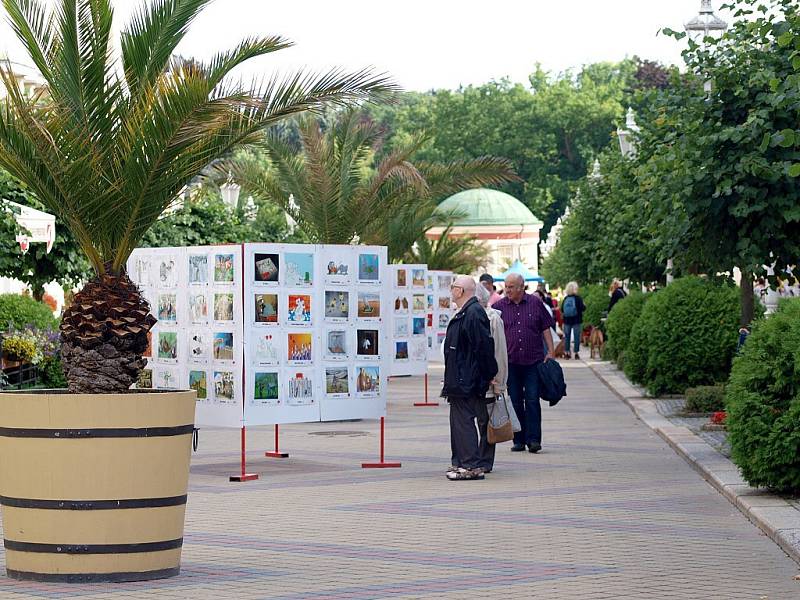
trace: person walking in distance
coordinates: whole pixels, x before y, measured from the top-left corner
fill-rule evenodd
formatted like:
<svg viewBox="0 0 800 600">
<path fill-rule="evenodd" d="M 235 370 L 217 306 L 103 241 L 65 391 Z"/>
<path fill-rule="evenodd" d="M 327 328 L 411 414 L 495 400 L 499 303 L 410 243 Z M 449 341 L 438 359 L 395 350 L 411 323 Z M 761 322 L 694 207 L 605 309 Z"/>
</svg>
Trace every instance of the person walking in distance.
<svg viewBox="0 0 800 600">
<path fill-rule="evenodd" d="M 506 392 L 508 365 L 507 348 L 503 323 L 500 313 L 489 305 L 490 301 L 489 291 L 484 286 L 478 285 L 476 289 L 475 296 L 480 304 L 484 309 L 489 319 L 490 329 L 498 371 L 486 393 L 486 400 L 477 419 L 479 431 L 479 450 L 481 458 L 480 466 L 486 474 L 493 470 L 495 455 L 495 445 L 488 443 L 487 435 L 489 419 L 488 406 L 496 401 L 497 397 Z"/>
<path fill-rule="evenodd" d="M 575 355 L 575 359 L 580 359 L 579 353 L 582 328 L 582 318 L 586 307 L 582 298 L 578 294 L 578 284 L 573 281 L 568 283 L 565 290 L 566 294 L 565 298 L 562 300 L 561 307 L 564 323 L 565 359 L 571 359 L 570 346 L 570 341 L 573 341 L 573 348 Z"/>
<path fill-rule="evenodd" d="M 488 316 L 475 297 L 476 285 L 472 277 L 457 276 L 451 287 L 451 297 L 458 309 L 448 324 L 444 344 L 445 372 L 441 396 L 446 398 L 450 405 L 450 428 L 453 459 L 451 468 L 447 472 L 447 478 L 454 481 L 484 479 L 479 435 L 476 420 L 480 424 L 485 419 L 482 436 L 485 440 L 487 416 L 486 393 L 498 370 L 495 358 Z"/>
<path fill-rule="evenodd" d="M 554 323 L 543 302 L 535 295 L 526 293 L 522 276 L 517 274 L 511 274 L 505 278 L 505 296 L 492 307 L 501 312 L 507 343 L 509 367 L 508 372 L 508 389 L 516 412 L 522 427 L 520 432 L 515 433 L 512 451 L 524 451 L 526 444 L 530 453 L 538 453 L 541 449 L 542 434 L 541 427 L 541 410 L 539 394 L 539 377 L 537 367 L 539 363 L 554 358 L 553 342 L 550 330 Z"/>
<path fill-rule="evenodd" d="M 627 293 L 625 292 L 619 279 L 615 278 L 612 283 L 609 290 L 610 294 L 610 299 L 608 307 L 607 312 L 610 313 L 616 303 L 626 297 Z"/>
<path fill-rule="evenodd" d="M 482 287 L 488 291 L 490 296 L 488 302 L 488 306 L 492 306 L 496 302 L 502 298 L 497 292 L 494 285 L 494 279 L 489 273 L 485 273 L 479 276 L 479 287 Z"/>
</svg>

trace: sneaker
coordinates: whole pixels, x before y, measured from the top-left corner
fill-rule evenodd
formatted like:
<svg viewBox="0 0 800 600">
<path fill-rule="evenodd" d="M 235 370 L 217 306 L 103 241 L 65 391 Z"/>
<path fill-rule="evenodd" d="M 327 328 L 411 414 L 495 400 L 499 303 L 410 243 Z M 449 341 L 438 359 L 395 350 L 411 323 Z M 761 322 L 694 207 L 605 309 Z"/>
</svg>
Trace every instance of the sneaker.
<svg viewBox="0 0 800 600">
<path fill-rule="evenodd" d="M 566 360 L 570 360 L 571 358 L 571 357 L 570 353 L 566 353 L 565 352 L 564 357 Z"/>
<path fill-rule="evenodd" d="M 531 453 L 537 453 L 542 450 L 541 449 L 541 445 L 539 444 L 529 444 L 528 447 L 528 451 Z"/>
<path fill-rule="evenodd" d="M 482 469 L 468 469 L 460 468 L 453 472 L 448 472 L 446 475 L 447 479 L 451 481 L 474 480 L 480 480 L 484 479 L 484 475 Z"/>
<path fill-rule="evenodd" d="M 459 467 L 452 465 L 447 469 L 446 473 L 449 473 L 458 471 Z"/>
<path fill-rule="evenodd" d="M 514 444 L 511 448 L 512 453 L 513 452 L 520 452 L 525 450 L 525 445 L 523 444 Z"/>
</svg>

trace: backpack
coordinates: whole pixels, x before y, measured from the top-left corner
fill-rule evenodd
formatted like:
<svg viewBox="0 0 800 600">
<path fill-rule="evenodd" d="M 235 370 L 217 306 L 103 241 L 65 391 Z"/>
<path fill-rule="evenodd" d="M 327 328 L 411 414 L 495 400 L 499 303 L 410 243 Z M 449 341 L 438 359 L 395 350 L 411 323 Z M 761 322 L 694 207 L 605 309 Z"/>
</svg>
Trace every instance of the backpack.
<svg viewBox="0 0 800 600">
<path fill-rule="evenodd" d="M 577 304 L 575 296 L 571 295 L 566 298 L 564 302 L 563 309 L 563 316 L 569 318 L 577 317 L 578 315 Z"/>
</svg>

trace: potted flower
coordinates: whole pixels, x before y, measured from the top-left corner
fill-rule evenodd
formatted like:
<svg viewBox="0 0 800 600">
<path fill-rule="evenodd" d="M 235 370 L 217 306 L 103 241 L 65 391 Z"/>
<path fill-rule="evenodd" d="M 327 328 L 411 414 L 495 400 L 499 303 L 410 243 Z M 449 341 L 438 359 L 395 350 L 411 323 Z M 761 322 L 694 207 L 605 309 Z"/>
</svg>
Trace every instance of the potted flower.
<svg viewBox="0 0 800 600">
<path fill-rule="evenodd" d="M 180 566 L 195 391 L 130 390 L 143 367 L 148 332 L 155 322 L 145 298 L 124 272 L 127 259 L 147 230 L 200 171 L 238 146 L 259 141 L 264 128 L 288 116 L 332 102 L 347 102 L 392 92 L 394 86 L 366 71 L 292 76 L 249 87 L 226 78 L 233 69 L 248 60 L 289 46 L 282 37 L 251 38 L 203 63 L 178 58 L 173 54 L 192 21 L 210 0 L 158 0 L 140 7 L 115 43 L 111 0 L 59 0 L 53 10 L 45 0 L 3 0 L 11 25 L 46 83 L 33 97 L 22 94 L 8 65 L 0 66 L 0 76 L 8 94 L 0 106 L 0 165 L 29 187 L 74 235 L 96 272 L 64 312 L 60 327 L 61 355 L 69 390 L 0 394 L 0 482 L 8 575 L 28 579 L 66 581 L 147 579 L 175 575 Z"/>
</svg>

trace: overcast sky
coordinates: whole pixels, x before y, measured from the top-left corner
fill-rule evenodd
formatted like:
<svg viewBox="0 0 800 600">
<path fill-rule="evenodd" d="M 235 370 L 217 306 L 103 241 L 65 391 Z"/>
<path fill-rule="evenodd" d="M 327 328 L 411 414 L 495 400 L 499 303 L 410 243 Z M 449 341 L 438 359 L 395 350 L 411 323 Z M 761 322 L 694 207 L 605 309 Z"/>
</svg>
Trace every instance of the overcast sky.
<svg viewBox="0 0 800 600">
<path fill-rule="evenodd" d="M 434 88 L 452 88 L 506 77 L 525 83 L 536 62 L 555 72 L 598 61 L 615 61 L 634 55 L 667 63 L 680 63 L 680 44 L 658 33 L 663 26 L 682 30 L 683 24 L 698 13 L 701 0 L 404 0 L 399 2 L 355 0 L 314 0 L 279 2 L 271 0 L 216 0 L 196 21 L 179 49 L 182 55 L 206 58 L 217 51 L 229 48 L 246 35 L 279 34 L 296 42 L 295 47 L 252 61 L 242 74 L 246 76 L 283 72 L 302 67 L 318 70 L 339 66 L 354 70 L 368 65 L 391 74 L 404 89 L 422 91 Z M 1 8 L 0 53 L 8 53 L 14 59 L 27 62 L 5 21 L 6 14 Z M 135 0 L 115 0 L 118 20 L 124 19 L 139 2 Z M 730 14 L 717 13 L 730 22 Z M 723 3 L 719 0 L 713 1 L 715 8 Z"/>
</svg>

